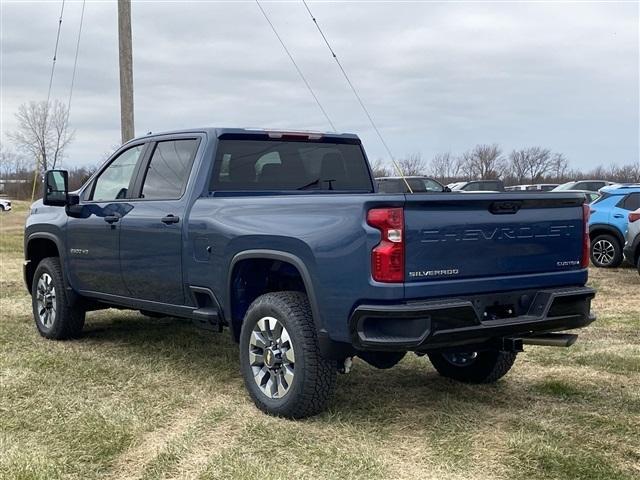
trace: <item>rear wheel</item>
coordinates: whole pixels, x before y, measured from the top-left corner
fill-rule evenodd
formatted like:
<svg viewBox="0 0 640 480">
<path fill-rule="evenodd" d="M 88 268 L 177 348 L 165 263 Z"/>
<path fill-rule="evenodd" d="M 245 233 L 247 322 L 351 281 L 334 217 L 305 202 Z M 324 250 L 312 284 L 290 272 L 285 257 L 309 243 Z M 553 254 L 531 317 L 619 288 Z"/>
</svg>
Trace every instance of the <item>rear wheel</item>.
<svg viewBox="0 0 640 480">
<path fill-rule="evenodd" d="M 240 337 L 240 363 L 245 385 L 256 406 L 268 414 L 292 418 L 302 418 L 314 415 L 323 411 L 333 391 L 336 379 L 336 364 L 321 356 L 311 310 L 306 295 L 298 292 L 271 292 L 258 297 L 249 308 L 245 316 Z"/>
<path fill-rule="evenodd" d="M 50 257 L 42 260 L 37 267 L 33 278 L 32 289 L 32 303 L 34 319 L 39 333 L 43 336 L 50 339 L 66 339 L 80 336 L 85 320 L 85 309 L 70 305 L 67 298 L 61 265 L 58 257 Z"/>
<path fill-rule="evenodd" d="M 623 257 L 622 248 L 619 241 L 614 236 L 607 234 L 602 234 L 595 237 L 591 243 L 591 261 L 596 267 L 605 268 L 613 268 L 617 267 L 622 263 Z"/>
<path fill-rule="evenodd" d="M 514 363 L 517 355 L 515 352 L 504 352 L 496 350 L 491 350 L 487 351 L 475 352 L 429 353 L 428 355 L 431 362 L 440 375 L 456 380 L 467 383 L 493 383 L 502 377 L 510 370 Z"/>
</svg>

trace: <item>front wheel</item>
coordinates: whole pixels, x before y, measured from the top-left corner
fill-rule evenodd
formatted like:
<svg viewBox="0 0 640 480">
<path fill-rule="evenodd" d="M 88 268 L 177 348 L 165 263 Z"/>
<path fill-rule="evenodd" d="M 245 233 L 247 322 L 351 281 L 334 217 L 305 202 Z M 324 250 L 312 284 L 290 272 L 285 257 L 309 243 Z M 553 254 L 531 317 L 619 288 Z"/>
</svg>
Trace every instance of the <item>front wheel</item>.
<svg viewBox="0 0 640 480">
<path fill-rule="evenodd" d="M 38 264 L 33 278 L 32 289 L 32 303 L 34 319 L 39 333 L 46 338 L 62 340 L 79 336 L 84 325 L 85 319 L 85 310 L 77 306 L 70 305 L 67 299 L 61 264 L 58 257 L 49 257 L 44 259 Z"/>
<path fill-rule="evenodd" d="M 320 353 L 316 331 L 307 297 L 303 293 L 289 291 L 267 293 L 257 298 L 250 306 L 245 316 L 240 337 L 240 363 L 245 385 L 256 406 L 268 414 L 291 418 L 303 418 L 317 414 L 324 410 L 334 388 L 336 379 L 336 364 L 324 358 Z"/>
<path fill-rule="evenodd" d="M 466 383 L 474 383 L 478 384 L 495 382 L 502 377 L 510 370 L 514 363 L 517 355 L 515 352 L 504 352 L 496 350 L 487 350 L 489 351 L 473 352 L 429 353 L 428 355 L 431 362 L 440 375 L 449 378 Z"/>
</svg>

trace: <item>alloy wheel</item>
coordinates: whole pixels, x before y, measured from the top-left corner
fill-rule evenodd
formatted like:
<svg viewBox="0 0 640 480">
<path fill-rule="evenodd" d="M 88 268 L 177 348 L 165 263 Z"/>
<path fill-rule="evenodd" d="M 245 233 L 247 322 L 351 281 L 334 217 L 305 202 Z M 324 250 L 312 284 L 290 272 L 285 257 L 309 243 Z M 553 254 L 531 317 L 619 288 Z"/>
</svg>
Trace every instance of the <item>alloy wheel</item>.
<svg viewBox="0 0 640 480">
<path fill-rule="evenodd" d="M 467 366 L 473 363 L 478 356 L 478 352 L 457 352 L 453 353 L 444 353 L 443 355 L 446 360 L 453 365 L 461 367 Z"/>
<path fill-rule="evenodd" d="M 51 276 L 45 272 L 40 277 L 37 284 L 36 299 L 38 319 L 43 326 L 47 328 L 51 328 L 56 320 L 56 293 Z"/>
<path fill-rule="evenodd" d="M 604 265 L 608 265 L 612 263 L 615 256 L 615 246 L 611 242 L 607 240 L 601 239 L 596 242 L 593 247 L 593 257 L 599 264 Z"/>
<path fill-rule="evenodd" d="M 294 347 L 288 332 L 282 323 L 273 317 L 263 317 L 257 322 L 252 331 L 249 343 L 249 360 L 256 384 L 267 397 L 277 399 L 284 397 L 289 391 L 294 381 L 295 359 Z"/>
</svg>

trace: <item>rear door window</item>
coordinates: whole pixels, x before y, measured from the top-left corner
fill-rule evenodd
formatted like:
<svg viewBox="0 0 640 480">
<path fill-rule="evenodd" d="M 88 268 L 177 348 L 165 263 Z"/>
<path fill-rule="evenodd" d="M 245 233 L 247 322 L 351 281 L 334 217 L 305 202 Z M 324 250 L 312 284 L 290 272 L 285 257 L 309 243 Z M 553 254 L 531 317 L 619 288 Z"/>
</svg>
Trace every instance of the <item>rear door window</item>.
<svg viewBox="0 0 640 480">
<path fill-rule="evenodd" d="M 360 145 L 322 142 L 267 140 L 221 140 L 218 145 L 213 174 L 210 184 L 211 191 L 281 190 L 308 190 L 373 191 L 370 174 Z"/>
<path fill-rule="evenodd" d="M 147 168 L 142 190 L 142 199 L 177 199 L 182 196 L 188 179 L 199 142 L 199 139 L 179 139 L 175 140 L 163 141 L 157 143 Z"/>
<path fill-rule="evenodd" d="M 619 207 L 629 211 L 633 211 L 640 208 L 640 193 L 631 193 L 624 198 L 618 205 Z"/>
</svg>

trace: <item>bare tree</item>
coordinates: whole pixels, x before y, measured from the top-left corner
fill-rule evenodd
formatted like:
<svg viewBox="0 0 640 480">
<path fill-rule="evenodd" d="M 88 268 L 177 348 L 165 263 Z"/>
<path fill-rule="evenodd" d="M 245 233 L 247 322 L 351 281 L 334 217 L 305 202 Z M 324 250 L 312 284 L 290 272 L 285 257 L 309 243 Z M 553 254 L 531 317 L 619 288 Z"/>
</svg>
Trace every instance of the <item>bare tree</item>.
<svg viewBox="0 0 640 480">
<path fill-rule="evenodd" d="M 466 178 L 471 179 L 493 179 L 500 178 L 505 172 L 507 165 L 503 157 L 501 148 L 496 144 L 481 144 L 476 146 L 471 150 L 462 154 L 460 158 L 461 164 L 461 171 Z"/>
<path fill-rule="evenodd" d="M 562 153 L 555 153 L 552 159 L 551 173 L 556 180 L 557 181 L 561 182 L 566 180 L 569 167 L 568 161 Z"/>
<path fill-rule="evenodd" d="M 534 183 L 538 183 L 551 171 L 554 165 L 554 159 L 551 150 L 539 147 L 532 147 L 524 149 L 515 150 L 510 153 L 509 158 L 511 173 L 519 184 L 527 181 Z"/>
<path fill-rule="evenodd" d="M 449 152 L 448 152 L 435 155 L 430 164 L 429 169 L 430 174 L 436 178 L 446 183 L 449 183 L 454 180 L 460 177 L 462 166 L 462 162 L 460 157 L 455 157 Z"/>
<path fill-rule="evenodd" d="M 378 159 L 372 166 L 372 173 L 374 178 L 387 177 L 392 175 L 391 170 L 383 161 L 382 159 Z"/>
<path fill-rule="evenodd" d="M 397 160 L 398 165 L 402 171 L 403 175 L 408 176 L 424 175 L 426 169 L 423 161 L 419 153 L 414 153 L 408 155 L 401 159 Z"/>
<path fill-rule="evenodd" d="M 7 178 L 23 171 L 27 168 L 26 160 L 22 155 L 18 154 L 12 150 L 3 142 L 0 145 L 0 176 Z"/>
<path fill-rule="evenodd" d="M 38 166 L 38 170 L 43 171 L 50 168 L 54 168 L 63 157 L 66 148 L 72 140 L 74 132 L 68 129 L 68 111 L 65 105 L 56 100 L 51 103 L 43 102 L 31 102 L 23 104 L 19 107 L 16 117 L 18 124 L 17 130 L 9 135 L 18 149 L 32 156 Z"/>
</svg>

